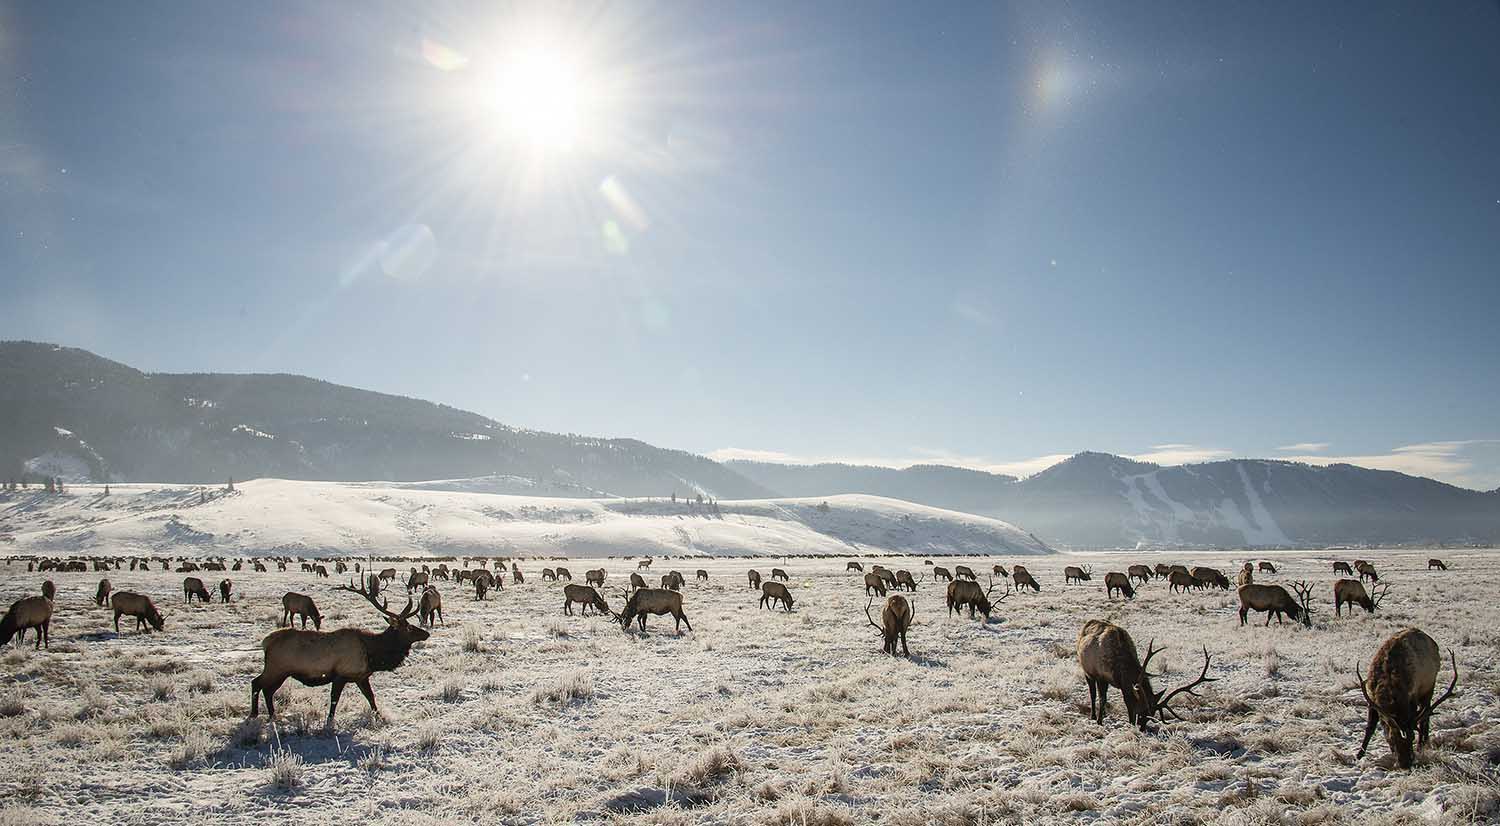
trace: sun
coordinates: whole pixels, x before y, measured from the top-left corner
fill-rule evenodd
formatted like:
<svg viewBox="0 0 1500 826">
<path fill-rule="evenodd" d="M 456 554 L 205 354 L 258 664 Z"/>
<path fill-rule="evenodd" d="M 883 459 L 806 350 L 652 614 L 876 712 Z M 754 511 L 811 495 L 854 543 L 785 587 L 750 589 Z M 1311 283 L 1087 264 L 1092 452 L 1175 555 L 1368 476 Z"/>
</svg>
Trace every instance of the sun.
<svg viewBox="0 0 1500 826">
<path fill-rule="evenodd" d="M 584 135 L 595 99 L 585 69 L 579 60 L 562 49 L 546 46 L 531 46 L 518 49 L 507 55 L 495 73 L 486 93 L 499 127 L 505 133 L 540 151 L 565 151 L 574 147 Z"/>
</svg>

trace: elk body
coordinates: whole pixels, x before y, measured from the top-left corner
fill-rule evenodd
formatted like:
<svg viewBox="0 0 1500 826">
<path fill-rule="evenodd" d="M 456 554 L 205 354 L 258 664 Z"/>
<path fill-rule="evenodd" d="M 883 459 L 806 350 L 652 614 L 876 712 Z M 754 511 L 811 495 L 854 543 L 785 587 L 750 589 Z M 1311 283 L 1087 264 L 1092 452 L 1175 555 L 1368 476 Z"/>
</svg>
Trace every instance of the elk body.
<svg viewBox="0 0 1500 826">
<path fill-rule="evenodd" d="M 409 593 L 420 589 L 424 590 L 430 582 L 430 572 L 419 572 L 413 569 L 410 574 L 406 584 L 406 588 Z"/>
<path fill-rule="evenodd" d="M 988 591 L 981 588 L 976 582 L 967 580 L 954 580 L 949 582 L 946 589 L 945 600 L 950 617 L 955 611 L 962 614 L 963 608 L 967 607 L 970 619 L 975 619 L 976 612 L 983 613 L 986 621 L 990 619 L 994 606 L 1009 596 L 1009 591 L 998 600 L 992 603 L 989 596 L 995 587 L 992 580 Z"/>
<path fill-rule="evenodd" d="M 1090 691 L 1090 717 L 1102 725 L 1104 721 L 1107 691 L 1111 685 L 1119 689 L 1124 697 L 1129 722 L 1145 732 L 1149 720 L 1154 716 L 1164 721 L 1167 714 L 1178 717 L 1169 706 L 1170 700 L 1181 692 L 1196 696 L 1193 691 L 1198 685 L 1217 680 L 1206 676 L 1211 660 L 1205 646 L 1203 670 L 1195 681 L 1168 692 L 1154 692 L 1147 667 L 1151 658 L 1162 650 L 1149 643 L 1145 661 L 1140 659 L 1132 638 L 1123 628 L 1102 620 L 1090 620 L 1081 628 L 1077 641 L 1077 657 Z"/>
<path fill-rule="evenodd" d="M 602 567 L 597 569 L 587 570 L 585 576 L 586 584 L 596 586 L 602 587 L 605 579 L 605 571 Z"/>
<path fill-rule="evenodd" d="M 1342 606 L 1346 604 L 1350 606 L 1351 616 L 1353 611 L 1353 606 L 1357 605 L 1365 609 L 1369 613 L 1373 614 L 1381 600 L 1389 590 L 1389 585 L 1381 586 L 1377 591 L 1373 599 L 1364 587 L 1362 581 L 1347 578 L 1337 580 L 1333 587 L 1336 615 L 1340 615 Z"/>
<path fill-rule="evenodd" d="M 951 582 L 954 579 L 951 573 L 947 568 L 940 566 L 933 566 L 932 571 L 935 581 L 940 579 Z"/>
<path fill-rule="evenodd" d="M 593 587 L 570 583 L 564 586 L 565 601 L 564 606 L 564 612 L 568 615 L 573 615 L 572 604 L 576 602 L 582 606 L 581 612 L 585 614 L 591 606 L 597 613 L 612 613 L 604 600 Z"/>
<path fill-rule="evenodd" d="M 868 622 L 883 635 L 883 652 L 896 657 L 896 645 L 899 638 L 902 656 L 910 657 L 906 639 L 906 632 L 910 627 L 914 618 L 913 608 L 905 597 L 898 594 L 888 597 L 882 612 L 882 621 L 878 626 L 869 612 L 873 604 L 873 596 L 865 610 Z"/>
<path fill-rule="evenodd" d="M 12 637 L 19 635 L 18 646 L 24 639 L 25 630 L 33 628 L 37 630 L 37 638 L 35 648 L 50 647 L 50 622 L 53 611 L 52 600 L 39 596 L 30 596 L 18 600 L 11 605 L 0 621 L 0 646 L 9 643 Z"/>
<path fill-rule="evenodd" d="M 680 590 L 682 582 L 681 575 L 675 571 L 661 576 L 660 580 L 662 589 L 676 590 Z"/>
<path fill-rule="evenodd" d="M 637 590 L 630 595 L 620 616 L 622 628 L 628 630 L 632 620 L 638 621 L 641 630 L 645 630 L 646 614 L 658 615 L 673 614 L 677 629 L 686 624 L 689 631 L 693 630 L 682 608 L 682 593 L 670 590 L 646 588 Z"/>
<path fill-rule="evenodd" d="M 1373 564 L 1363 561 L 1356 563 L 1355 568 L 1358 572 L 1360 580 L 1362 581 L 1368 578 L 1372 583 L 1379 581 L 1379 576 L 1377 571 Z"/>
<path fill-rule="evenodd" d="M 147 596 L 127 591 L 117 591 L 111 597 L 110 602 L 113 610 L 115 631 L 119 632 L 119 620 L 122 615 L 133 617 L 136 621 L 136 630 L 140 631 L 144 626 L 149 634 L 152 627 L 157 631 L 164 631 L 164 618 Z"/>
<path fill-rule="evenodd" d="M 56 592 L 56 587 L 52 580 L 48 579 L 42 584 L 41 591 L 42 596 L 49 600 L 54 600 Z"/>
<path fill-rule="evenodd" d="M 311 618 L 316 629 L 321 629 L 321 615 L 311 597 L 304 594 L 293 592 L 288 592 L 282 597 L 283 611 L 281 625 L 290 626 L 294 618 L 300 616 L 302 628 L 305 629 L 308 619 Z"/>
<path fill-rule="evenodd" d="M 1190 573 L 1194 580 L 1205 583 L 1202 587 L 1213 586 L 1218 587 L 1226 591 L 1230 589 L 1230 583 L 1228 579 L 1223 573 L 1216 569 L 1208 567 L 1194 567 Z"/>
<path fill-rule="evenodd" d="M 898 587 L 914 593 L 917 589 L 916 582 L 912 574 L 908 571 L 903 569 L 896 572 L 896 582 Z"/>
<path fill-rule="evenodd" d="M 1164 563 L 1158 563 L 1154 569 L 1154 575 L 1158 578 L 1166 578 L 1170 573 L 1170 566 Z"/>
<path fill-rule="evenodd" d="M 1112 597 L 1115 590 L 1119 590 L 1124 598 L 1133 599 L 1135 592 L 1131 585 L 1131 578 L 1124 573 L 1116 572 L 1110 572 L 1106 574 L 1105 581 L 1108 597 Z"/>
<path fill-rule="evenodd" d="M 649 558 L 638 561 L 638 569 L 648 569 L 652 564 L 653 560 Z"/>
<path fill-rule="evenodd" d="M 1242 626 L 1247 624 L 1247 617 L 1250 610 L 1266 612 L 1267 616 L 1265 625 L 1268 626 L 1273 614 L 1281 625 L 1283 613 L 1295 621 L 1301 616 L 1302 608 L 1287 590 L 1280 585 L 1250 584 L 1238 588 L 1240 603 L 1239 615 Z"/>
<path fill-rule="evenodd" d="M 1435 709 L 1452 695 L 1458 679 L 1456 660 L 1450 652 L 1454 677 L 1444 694 L 1433 702 L 1432 697 L 1441 663 L 1438 645 L 1432 638 L 1420 630 L 1412 628 L 1398 632 L 1382 644 L 1370 662 L 1368 681 L 1356 671 L 1368 710 L 1366 730 L 1356 759 L 1363 758 L 1377 722 L 1384 725 L 1387 741 L 1401 768 L 1408 769 L 1413 765 L 1415 747 L 1425 746 L 1428 740 L 1430 718 Z"/>
<path fill-rule="evenodd" d="M 1186 591 L 1195 585 L 1195 581 L 1191 575 L 1183 571 L 1177 570 L 1171 570 L 1168 576 L 1169 586 L 1169 590 L 1174 592 L 1179 591 Z"/>
<path fill-rule="evenodd" d="M 197 597 L 201 603 L 211 602 L 211 596 L 201 579 L 197 577 L 186 577 L 183 581 L 183 586 L 184 598 L 187 603 L 191 604 L 193 597 Z"/>
<path fill-rule="evenodd" d="M 103 577 L 100 581 L 96 590 L 96 594 L 95 598 L 97 606 L 103 607 L 108 599 L 113 588 L 109 579 Z"/>
<path fill-rule="evenodd" d="M 556 573 L 551 567 L 544 567 L 541 572 L 541 579 L 544 581 L 556 581 L 557 577 Z"/>
<path fill-rule="evenodd" d="M 340 585 L 340 589 L 360 594 L 385 618 L 388 627 L 379 633 L 350 628 L 327 632 L 285 628 L 273 632 L 263 639 L 264 669 L 251 683 L 251 717 L 258 716 L 258 700 L 264 694 L 268 716 L 275 720 L 273 696 L 285 680 L 291 678 L 307 686 L 331 685 L 329 712 L 325 728 L 331 729 L 337 705 L 344 686 L 351 682 L 358 686 L 374 712 L 379 713 L 369 679 L 373 673 L 394 670 L 404 662 L 414 644 L 430 638 L 427 631 L 409 624 L 407 620 L 416 613 L 410 597 L 401 613 L 390 612 L 384 603 L 375 602 L 377 578 L 372 578 L 368 587 L 358 588 Z"/>
<path fill-rule="evenodd" d="M 1151 580 L 1152 576 L 1152 571 L 1150 567 L 1140 564 L 1128 566 L 1127 574 L 1130 580 L 1138 580 L 1143 584 Z"/>
<path fill-rule="evenodd" d="M 955 565 L 954 570 L 954 576 L 964 578 L 973 581 L 978 581 L 974 572 L 969 566 L 963 565 Z"/>
<path fill-rule="evenodd" d="M 1064 570 L 1065 579 L 1065 583 L 1069 584 L 1076 582 L 1080 584 L 1091 579 L 1091 566 L 1086 566 L 1081 568 L 1077 566 L 1066 566 Z"/>
<path fill-rule="evenodd" d="M 422 625 L 431 627 L 434 617 L 445 626 L 446 624 L 442 614 L 442 605 L 440 593 L 435 587 L 428 586 L 423 591 L 418 608 L 418 616 Z"/>
<path fill-rule="evenodd" d="M 864 574 L 864 584 L 866 589 L 867 595 L 872 594 L 885 597 L 887 591 L 884 581 L 874 572 Z"/>
<path fill-rule="evenodd" d="M 790 612 L 795 601 L 785 584 L 777 582 L 767 582 L 762 587 L 762 595 L 759 602 L 759 607 L 763 608 L 770 607 L 774 609 L 776 603 L 780 602 L 785 611 Z"/>
<path fill-rule="evenodd" d="M 1258 570 L 1265 573 L 1276 574 L 1278 569 L 1269 561 L 1261 561 L 1258 565 Z"/>
<path fill-rule="evenodd" d="M 747 577 L 750 589 L 759 590 L 762 578 L 759 572 L 754 569 L 750 569 L 747 573 Z"/>
<path fill-rule="evenodd" d="M 772 580 L 789 581 L 789 577 L 786 571 L 780 568 L 773 568 L 770 575 Z"/>
<path fill-rule="evenodd" d="M 863 572 L 864 569 L 861 563 L 854 561 L 850 561 L 846 563 L 846 571 L 858 571 Z"/>
<path fill-rule="evenodd" d="M 1341 573 L 1350 576 L 1354 576 L 1354 571 L 1348 562 L 1336 561 L 1332 563 L 1333 573 L 1337 574 Z"/>
<path fill-rule="evenodd" d="M 394 567 L 390 567 L 381 570 L 379 573 L 379 578 L 384 582 L 389 582 L 394 580 L 398 574 Z"/>
<path fill-rule="evenodd" d="M 219 589 L 222 602 L 227 604 L 230 600 L 233 584 L 230 579 L 226 578 L 219 583 Z"/>
<path fill-rule="evenodd" d="M 1017 591 L 1027 588 L 1031 588 L 1034 592 L 1039 593 L 1041 589 L 1039 582 L 1023 567 L 1019 566 L 1014 566 L 1012 573 L 1012 580 Z"/>
<path fill-rule="evenodd" d="M 1441 560 L 1436 558 L 1430 558 L 1427 562 L 1427 567 L 1429 571 L 1435 568 L 1446 571 L 1448 566 Z"/>
<path fill-rule="evenodd" d="M 559 566 L 556 569 L 557 578 L 566 580 L 570 582 L 573 580 L 569 569 L 565 567 Z"/>
<path fill-rule="evenodd" d="M 630 580 L 631 589 L 646 588 L 647 584 L 644 578 L 639 573 L 633 572 L 629 574 Z"/>
<path fill-rule="evenodd" d="M 707 582 L 709 579 L 709 575 L 706 569 L 697 569 L 695 573 L 695 581 L 700 581 Z"/>
</svg>

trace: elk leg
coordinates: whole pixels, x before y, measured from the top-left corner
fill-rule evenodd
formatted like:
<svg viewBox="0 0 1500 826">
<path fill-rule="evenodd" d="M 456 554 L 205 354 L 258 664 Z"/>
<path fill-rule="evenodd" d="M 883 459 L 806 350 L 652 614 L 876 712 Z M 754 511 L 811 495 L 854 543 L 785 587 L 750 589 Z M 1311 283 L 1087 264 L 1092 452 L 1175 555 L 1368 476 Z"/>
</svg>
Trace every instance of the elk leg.
<svg viewBox="0 0 1500 826">
<path fill-rule="evenodd" d="M 910 658 L 910 653 L 907 647 L 906 636 L 906 630 L 903 628 L 900 632 L 900 638 L 903 656 Z M 894 640 L 891 648 L 893 649 L 892 653 L 894 656 Z"/>
<path fill-rule="evenodd" d="M 1428 744 L 1430 718 L 1429 713 L 1431 705 L 1430 695 L 1423 703 L 1420 711 L 1421 717 L 1419 732 L 1418 747 L 1424 747 Z"/>
<path fill-rule="evenodd" d="M 119 633 L 119 620 L 121 613 L 117 611 L 114 615 L 114 626 L 117 633 Z"/>
<path fill-rule="evenodd" d="M 326 730 L 331 730 L 333 726 L 333 722 L 337 705 L 347 680 L 336 678 L 332 682 L 331 687 L 329 712 L 325 727 Z"/>
<path fill-rule="evenodd" d="M 1109 686 L 1108 682 L 1101 679 L 1098 683 L 1099 702 L 1098 717 L 1098 722 L 1103 725 L 1107 709 L 1107 694 Z"/>
<path fill-rule="evenodd" d="M 1097 689 L 1094 679 L 1086 676 L 1086 683 L 1089 690 L 1090 698 L 1090 708 L 1089 715 L 1091 719 L 1097 721 L 1098 717 L 1096 706 Z"/>
<path fill-rule="evenodd" d="M 369 677 L 356 681 L 356 684 L 366 698 L 372 712 L 379 714 L 373 690 L 369 683 Z"/>
<path fill-rule="evenodd" d="M 1364 734 L 1361 746 L 1356 755 L 1356 759 L 1362 758 L 1366 752 L 1368 745 L 1376 726 L 1378 719 L 1378 713 L 1373 706 L 1368 709 L 1367 725 Z"/>
<path fill-rule="evenodd" d="M 687 618 L 685 614 L 680 614 L 679 616 L 682 622 L 686 625 L 688 630 L 692 631 L 691 625 Z"/>
<path fill-rule="evenodd" d="M 267 709 L 268 719 L 274 721 L 276 716 L 274 708 L 273 699 L 274 695 L 286 678 L 284 676 L 262 683 L 262 691 L 265 698 Z"/>
<path fill-rule="evenodd" d="M 437 610 L 437 616 L 440 623 L 446 628 L 446 623 L 443 617 L 442 612 L 439 607 Z"/>
</svg>

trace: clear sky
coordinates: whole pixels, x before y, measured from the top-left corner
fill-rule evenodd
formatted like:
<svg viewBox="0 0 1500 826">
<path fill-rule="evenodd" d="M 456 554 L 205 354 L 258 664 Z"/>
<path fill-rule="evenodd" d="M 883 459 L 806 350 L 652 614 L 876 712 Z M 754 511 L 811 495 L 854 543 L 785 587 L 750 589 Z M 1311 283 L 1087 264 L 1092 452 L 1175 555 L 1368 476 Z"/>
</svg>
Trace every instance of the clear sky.
<svg viewBox="0 0 1500 826">
<path fill-rule="evenodd" d="M 452 404 L 532 429 L 631 437 L 717 456 L 955 463 L 1026 473 L 1083 448 L 1178 462 L 1235 455 L 1346 459 L 1490 489 L 1500 483 L 1500 4 L 1474 3 L 850 3 L 319 3 L 0 3 L 0 337 L 63 342 L 152 371 L 290 372 Z"/>
</svg>

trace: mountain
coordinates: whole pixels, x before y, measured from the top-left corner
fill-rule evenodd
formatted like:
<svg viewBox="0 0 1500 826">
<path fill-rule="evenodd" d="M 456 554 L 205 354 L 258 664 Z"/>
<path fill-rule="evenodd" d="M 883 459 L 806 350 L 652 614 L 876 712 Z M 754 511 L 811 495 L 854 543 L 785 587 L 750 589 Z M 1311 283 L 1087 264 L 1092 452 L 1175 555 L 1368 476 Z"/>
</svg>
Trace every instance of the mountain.
<svg viewBox="0 0 1500 826">
<path fill-rule="evenodd" d="M 784 496 L 820 496 L 835 493 L 867 494 L 919 502 L 935 507 L 982 514 L 1002 498 L 1016 481 L 1015 477 L 970 469 L 939 465 L 917 465 L 903 469 L 831 463 L 803 466 L 735 460 L 729 460 L 725 464 L 755 482 Z"/>
<path fill-rule="evenodd" d="M 770 468 L 759 463 L 731 462 L 731 466 L 752 480 L 783 493 L 807 485 L 823 486 L 826 493 L 883 492 L 873 486 L 902 484 L 901 499 L 964 510 L 1021 525 L 1049 543 L 1070 547 L 1196 546 L 1221 547 L 1351 544 L 1500 543 L 1500 493 L 1468 490 L 1429 479 L 1342 464 L 1315 466 L 1287 461 L 1242 459 L 1168 467 L 1087 451 L 1023 480 L 968 471 L 942 474 L 926 467 L 919 472 L 823 465 Z M 920 485 L 923 479 L 971 480 L 973 495 L 946 484 Z"/>
<path fill-rule="evenodd" d="M 222 483 L 230 477 L 349 481 L 374 480 L 406 481 L 490 476 L 515 478 L 504 489 L 529 486 L 535 494 L 557 496 L 704 494 L 716 498 L 764 498 L 771 492 L 722 465 L 695 454 L 658 448 L 633 439 L 608 439 L 516 429 L 464 410 L 404 397 L 361 390 L 295 375 L 149 374 L 82 350 L 32 342 L 0 342 L 0 480 L 55 475 L 72 480 Z"/>
</svg>

